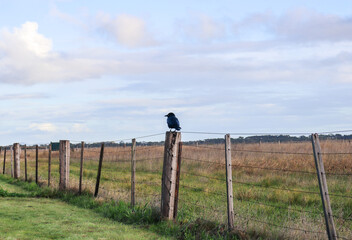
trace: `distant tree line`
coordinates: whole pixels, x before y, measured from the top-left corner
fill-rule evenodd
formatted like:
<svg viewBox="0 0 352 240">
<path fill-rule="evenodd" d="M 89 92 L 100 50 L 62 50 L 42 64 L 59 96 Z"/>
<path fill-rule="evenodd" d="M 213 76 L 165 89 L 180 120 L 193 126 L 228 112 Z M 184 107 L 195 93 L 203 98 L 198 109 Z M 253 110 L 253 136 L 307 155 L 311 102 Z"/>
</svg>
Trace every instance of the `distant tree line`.
<svg viewBox="0 0 352 240">
<path fill-rule="evenodd" d="M 282 142 L 280 143 L 289 142 L 298 142 L 311 141 L 310 136 L 301 136 L 279 135 L 264 135 L 260 136 L 251 136 L 245 137 L 231 138 L 231 141 L 233 144 L 238 143 L 267 143 Z M 186 141 L 182 143 L 185 145 L 197 145 L 218 144 L 224 144 L 224 138 L 212 138 L 208 139 L 193 141 Z M 320 140 L 343 140 L 352 141 L 352 135 L 345 135 L 337 134 L 331 135 L 319 135 Z M 118 143 L 116 142 L 104 142 L 106 147 L 131 147 L 131 143 L 127 143 L 122 141 Z M 137 140 L 137 146 L 160 146 L 164 145 L 164 141 L 154 141 L 144 142 L 146 141 L 138 142 Z M 85 147 L 92 148 L 101 147 L 101 142 L 94 143 L 85 143 Z M 38 149 L 48 149 L 49 144 L 40 144 Z M 73 144 L 71 142 L 71 148 L 81 148 L 81 143 Z M 26 146 L 30 149 L 35 149 L 35 146 Z M 9 145 L 5 148 L 10 149 Z"/>
<path fill-rule="evenodd" d="M 231 138 L 231 142 L 235 144 L 236 143 L 260 143 L 289 142 L 298 142 L 311 141 L 311 140 L 310 136 L 301 136 L 279 135 L 263 135 L 261 136 L 251 136 L 245 137 Z M 338 134 L 334 135 L 319 135 L 320 140 L 347 140 L 351 141 L 352 139 L 352 135 L 345 135 Z M 224 138 L 214 138 L 212 139 L 208 139 L 196 141 L 192 141 L 184 142 L 184 144 L 223 144 L 224 142 Z"/>
<path fill-rule="evenodd" d="M 280 143 L 289 142 L 298 142 L 311 141 L 310 136 L 301 136 L 279 135 L 264 135 L 260 136 L 251 136 L 245 137 L 231 138 L 231 141 L 233 144 L 238 143 L 267 143 L 282 142 Z M 208 139 L 193 141 L 186 141 L 182 143 L 185 145 L 193 145 L 200 144 L 198 145 L 204 144 L 202 145 L 211 144 L 224 144 L 224 138 L 212 138 Z M 319 135 L 320 140 L 345 140 L 352 141 L 352 135 L 346 135 L 337 134 L 333 135 Z M 105 142 L 105 147 L 130 147 L 132 143 L 119 142 L 121 143 L 111 142 Z M 164 141 L 154 142 L 137 142 L 137 146 L 159 146 L 164 145 Z M 100 147 L 102 143 L 92 143 L 90 144 L 86 144 L 86 147 Z M 71 144 L 71 147 L 80 147 L 80 144 Z"/>
</svg>

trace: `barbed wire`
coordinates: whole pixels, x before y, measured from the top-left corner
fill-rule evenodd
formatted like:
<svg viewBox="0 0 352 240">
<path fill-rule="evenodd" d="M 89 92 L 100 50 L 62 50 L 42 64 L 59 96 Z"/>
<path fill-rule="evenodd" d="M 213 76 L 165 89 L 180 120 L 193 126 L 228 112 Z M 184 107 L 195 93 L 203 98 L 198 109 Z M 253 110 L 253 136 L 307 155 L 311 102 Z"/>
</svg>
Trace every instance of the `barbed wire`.
<svg viewBox="0 0 352 240">
<path fill-rule="evenodd" d="M 143 171 L 136 169 L 136 172 L 151 173 L 156 173 L 161 174 L 162 172 L 161 171 L 153 170 L 147 170 L 143 169 Z"/>
<path fill-rule="evenodd" d="M 196 206 L 202 208 L 206 210 L 209 210 L 217 212 L 224 214 L 225 214 L 225 212 L 218 209 L 216 209 L 212 207 L 203 205 L 197 203 L 193 203 L 191 204 L 186 202 L 189 202 L 183 199 L 184 198 L 179 198 L 179 201 L 183 202 L 182 203 L 182 204 L 192 207 L 192 206 Z"/>
<path fill-rule="evenodd" d="M 161 157 L 148 158 L 142 159 L 137 159 L 134 161 L 138 162 L 149 161 L 153 161 L 163 159 L 163 156 L 159 156 Z"/>
<path fill-rule="evenodd" d="M 233 183 L 237 183 L 243 185 L 251 186 L 261 188 L 268 188 L 278 190 L 286 191 L 297 192 L 301 193 L 314 194 L 318 195 L 321 193 L 317 192 L 301 190 L 289 189 L 288 189 L 276 187 L 270 186 L 260 185 L 252 183 L 237 181 L 232 181 Z"/>
<path fill-rule="evenodd" d="M 247 165 L 232 164 L 232 168 L 238 167 L 243 168 L 247 168 L 260 169 L 265 170 L 276 171 L 289 172 L 300 173 L 316 175 L 318 173 L 314 172 L 305 171 L 295 170 L 286 169 L 274 168 L 263 167 Z"/>
<path fill-rule="evenodd" d="M 222 179 L 214 177 L 207 176 L 199 174 L 187 172 L 186 171 L 182 171 L 181 174 L 185 174 L 190 175 L 202 177 L 215 180 L 226 182 L 226 179 Z"/>
<path fill-rule="evenodd" d="M 122 193 L 130 193 L 130 191 L 128 190 L 116 190 L 106 189 L 103 187 L 99 187 L 99 189 L 103 189 L 102 190 L 107 192 Z"/>
<path fill-rule="evenodd" d="M 138 146 L 138 145 L 137 143 L 136 149 L 137 153 L 139 151 L 149 150 L 157 148 L 161 148 L 162 147 L 163 149 L 164 145 L 159 145 L 143 146 Z"/>
<path fill-rule="evenodd" d="M 213 135 L 225 135 L 227 134 L 239 136 L 256 136 L 275 135 L 309 135 L 314 134 L 311 132 L 267 132 L 265 133 L 261 132 L 254 133 L 256 132 L 241 132 L 243 133 L 237 132 L 206 132 L 188 131 L 182 131 L 182 133 L 190 134 L 194 134 Z M 331 131 L 321 132 L 317 132 L 317 133 L 322 135 L 326 134 L 343 133 L 352 132 L 352 130 L 339 130 L 335 131 Z"/>
<path fill-rule="evenodd" d="M 351 198 L 352 200 L 352 196 L 347 195 L 343 195 L 331 193 L 327 194 L 330 196 L 344 198 Z"/>
<path fill-rule="evenodd" d="M 285 169 L 275 168 L 271 168 L 255 166 L 247 165 L 232 164 L 232 168 L 236 167 L 247 168 L 259 169 L 266 170 L 274 171 L 291 172 L 297 173 L 310 174 L 315 175 L 318 173 L 314 172 L 305 171 L 295 170 Z M 336 175 L 340 176 L 341 175 L 352 176 L 352 174 L 350 173 L 339 173 L 325 172 L 325 175 Z"/>
<path fill-rule="evenodd" d="M 325 172 L 325 175 L 329 175 L 344 176 L 352 176 L 352 174 L 350 173 L 339 173 Z"/>
<path fill-rule="evenodd" d="M 207 146 L 197 146 L 185 145 L 182 147 L 188 148 L 186 147 L 193 148 L 197 148 L 210 149 L 215 150 L 224 151 L 224 148 L 209 147 Z"/>
<path fill-rule="evenodd" d="M 313 133 L 303 132 L 285 132 L 279 133 L 277 132 L 273 133 L 267 132 L 269 133 L 257 133 L 241 132 L 243 133 L 237 132 L 226 132 L 228 133 L 222 132 L 205 132 L 187 131 L 182 131 L 181 133 L 191 134 L 210 135 L 224 135 L 228 134 L 238 136 L 257 136 L 276 135 L 309 135 Z"/>
<path fill-rule="evenodd" d="M 302 209 L 298 209 L 286 207 L 283 207 L 272 204 L 262 202 L 258 201 L 250 200 L 246 199 L 242 199 L 234 198 L 238 201 L 245 202 L 249 202 L 255 204 L 271 207 L 279 209 L 287 210 L 289 211 L 302 212 L 314 214 L 319 215 L 323 215 L 323 213 L 321 212 L 316 212 Z"/>
<path fill-rule="evenodd" d="M 257 153 L 274 154 L 291 155 L 306 155 L 313 156 L 313 154 L 311 153 L 292 152 L 285 152 L 269 151 L 256 150 L 242 149 L 243 150 L 239 149 L 231 149 L 231 152 L 244 152 Z"/>
<path fill-rule="evenodd" d="M 292 189 L 282 188 L 270 186 L 264 186 L 256 184 L 244 182 L 238 181 L 233 181 L 231 182 L 236 183 L 244 185 L 252 186 L 262 188 L 267 188 L 284 191 L 296 192 L 310 194 L 314 194 L 318 195 L 321 193 L 319 192 L 315 192 L 311 191 L 301 190 Z M 329 196 L 332 196 L 344 198 L 352 198 L 352 196 L 345 195 L 333 194 L 329 193 Z"/>
<path fill-rule="evenodd" d="M 198 187 L 192 186 L 181 184 L 179 185 L 185 188 L 192 189 L 198 191 L 205 192 L 205 193 L 214 195 L 227 197 L 228 196 L 224 193 L 217 192 L 211 191 L 206 191 Z"/>
<path fill-rule="evenodd" d="M 327 233 L 323 232 L 319 232 L 305 229 L 289 227 L 276 224 L 267 222 L 253 217 L 243 217 L 235 213 L 235 217 L 243 219 L 246 221 L 250 221 L 249 220 L 265 224 L 271 226 L 286 229 L 298 231 L 301 231 L 307 233 L 324 234 L 324 235 Z"/>
<path fill-rule="evenodd" d="M 352 153 L 342 152 L 324 152 L 326 153 L 323 152 L 320 154 L 325 155 L 352 155 Z"/>
<path fill-rule="evenodd" d="M 207 163 L 212 164 L 225 166 L 227 164 L 215 162 L 205 160 L 197 159 L 186 157 L 182 157 L 182 159 L 184 159 L 192 161 Z"/>
<path fill-rule="evenodd" d="M 115 142 L 119 142 L 128 141 L 134 139 L 141 139 L 151 137 L 162 135 L 166 134 L 163 132 L 164 133 L 159 133 L 147 135 L 135 137 L 122 139 L 116 140 L 113 141 Z"/>
<path fill-rule="evenodd" d="M 104 152 L 105 153 L 111 153 L 109 154 L 114 153 L 114 154 L 123 153 L 131 153 L 132 150 L 131 149 L 127 150 L 118 150 L 112 151 L 115 149 L 109 149 L 109 147 L 105 147 Z M 97 152 L 100 152 L 100 147 L 95 148 L 97 149 Z M 108 151 L 109 150 L 111 151 Z"/>
</svg>

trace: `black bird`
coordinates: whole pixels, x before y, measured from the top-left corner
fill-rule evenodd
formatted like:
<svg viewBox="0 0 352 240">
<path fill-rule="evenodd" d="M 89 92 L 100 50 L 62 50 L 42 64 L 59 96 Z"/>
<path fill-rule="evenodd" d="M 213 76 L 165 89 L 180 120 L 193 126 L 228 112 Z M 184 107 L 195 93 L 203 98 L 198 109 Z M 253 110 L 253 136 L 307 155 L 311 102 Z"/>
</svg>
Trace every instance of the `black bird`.
<svg viewBox="0 0 352 240">
<path fill-rule="evenodd" d="M 168 126 L 170 129 L 171 130 L 172 128 L 179 131 L 180 129 L 181 131 L 181 128 L 179 122 L 174 113 L 171 112 L 169 113 L 168 114 L 164 116 L 167 117 L 167 122 Z"/>
</svg>

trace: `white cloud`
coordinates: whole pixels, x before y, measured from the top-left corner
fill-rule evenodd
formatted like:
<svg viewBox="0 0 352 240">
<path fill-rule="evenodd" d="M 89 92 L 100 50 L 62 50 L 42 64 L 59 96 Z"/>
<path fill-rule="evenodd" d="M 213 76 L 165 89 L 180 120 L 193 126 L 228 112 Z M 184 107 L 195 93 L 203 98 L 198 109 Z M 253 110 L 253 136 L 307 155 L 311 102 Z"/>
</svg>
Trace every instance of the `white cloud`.
<svg viewBox="0 0 352 240">
<path fill-rule="evenodd" d="M 151 46 L 156 44 L 156 42 L 148 31 L 144 20 L 140 18 L 131 15 L 125 14 L 118 15 L 117 17 L 113 18 L 109 14 L 100 13 L 97 17 L 97 22 L 99 26 L 99 29 L 108 35 L 113 37 L 119 44 L 132 48 L 141 47 Z"/>
<path fill-rule="evenodd" d="M 211 17 L 204 14 L 195 17 L 190 21 L 192 22 L 184 22 L 180 24 L 179 23 L 179 27 L 184 33 L 186 38 L 190 37 L 194 39 L 207 42 L 216 39 L 218 39 L 225 36 L 225 26 Z"/>
<path fill-rule="evenodd" d="M 245 37 L 250 31 L 257 36 L 261 34 L 267 37 L 268 33 L 272 39 L 278 39 L 290 42 L 305 42 L 328 41 L 332 42 L 337 41 L 341 41 L 352 40 L 352 16 L 344 17 L 332 14 L 325 14 L 304 8 L 299 8 L 290 10 L 279 16 L 273 14 L 269 12 L 265 13 L 258 13 L 247 16 L 244 20 L 236 22 L 234 24 L 236 34 L 243 34 Z"/>
<path fill-rule="evenodd" d="M 90 131 L 88 127 L 84 124 L 76 123 L 74 123 L 70 129 L 69 132 L 77 133 L 88 132 Z"/>
<path fill-rule="evenodd" d="M 105 74 L 115 72 L 118 67 L 118 61 L 96 57 L 82 56 L 75 56 L 68 54 L 62 54 L 52 51 L 52 41 L 38 32 L 38 24 L 34 22 L 27 22 L 19 28 L 16 28 L 11 32 L 7 30 L 0 31 L 0 82 L 4 82 L 16 84 L 32 84 L 40 82 L 46 82 L 44 83 L 80 80 L 92 78 L 98 78 Z"/>
<path fill-rule="evenodd" d="M 333 41 L 352 40 L 352 18 L 350 17 L 347 18 L 336 15 L 330 14 L 324 14 L 309 10 L 305 9 L 297 9 L 289 12 L 277 19 L 277 22 L 273 29 L 279 35 L 287 38 L 293 40 L 309 41 L 324 40 Z"/>
<path fill-rule="evenodd" d="M 14 30 L 13 37 L 24 44 L 25 47 L 31 52 L 40 57 L 47 57 L 52 48 L 52 41 L 49 39 L 38 33 L 38 24 L 35 22 L 26 22 L 20 27 L 22 28 L 15 28 Z"/>
<path fill-rule="evenodd" d="M 8 94 L 0 95 L 0 100 L 11 100 L 9 101 L 16 100 L 25 100 L 27 101 L 29 99 L 41 99 L 48 98 L 48 96 L 44 94 L 36 93 L 29 93 L 31 94 L 24 93 L 21 93 L 17 94 Z"/>
<path fill-rule="evenodd" d="M 57 128 L 54 124 L 50 123 L 32 123 L 34 124 L 30 124 L 29 128 L 33 130 L 38 130 L 44 132 L 54 132 L 58 129 Z"/>
</svg>

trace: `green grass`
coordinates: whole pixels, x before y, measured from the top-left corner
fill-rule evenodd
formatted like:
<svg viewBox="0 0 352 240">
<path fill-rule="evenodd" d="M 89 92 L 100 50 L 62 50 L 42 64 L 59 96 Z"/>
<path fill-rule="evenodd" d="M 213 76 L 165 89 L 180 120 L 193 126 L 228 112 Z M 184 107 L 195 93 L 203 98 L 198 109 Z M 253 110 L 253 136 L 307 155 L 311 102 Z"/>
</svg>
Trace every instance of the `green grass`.
<svg viewBox="0 0 352 240">
<path fill-rule="evenodd" d="M 29 183 L 16 180 L 0 174 L 0 196 L 1 204 L 0 209 L 0 231 L 3 233 L 0 238 L 1 239 L 94 239 L 200 239 L 238 239 L 235 234 L 226 232 L 225 227 L 210 222 L 198 220 L 194 222 L 185 222 L 175 223 L 167 221 L 161 221 L 159 212 L 154 208 L 147 205 L 138 205 L 132 209 L 127 203 L 120 201 L 100 201 L 95 199 L 87 192 L 79 196 L 71 192 L 62 192 L 45 187 L 40 187 L 34 183 Z M 4 185 L 8 189 L 20 189 L 25 193 L 8 192 L 3 189 Z"/>
<path fill-rule="evenodd" d="M 0 221 L 1 235 L 0 239 L 168 239 L 150 231 L 121 223 L 103 217 L 97 213 L 90 210 L 71 205 L 56 199 L 32 198 L 2 198 L 0 208 Z"/>
<path fill-rule="evenodd" d="M 0 192 L 2 189 L 3 195 L 3 197 L 5 193 L 10 194 L 14 193 L 21 194 L 30 194 L 30 192 L 26 190 L 19 186 L 14 185 L 4 181 L 2 181 L 0 187 Z"/>
</svg>

